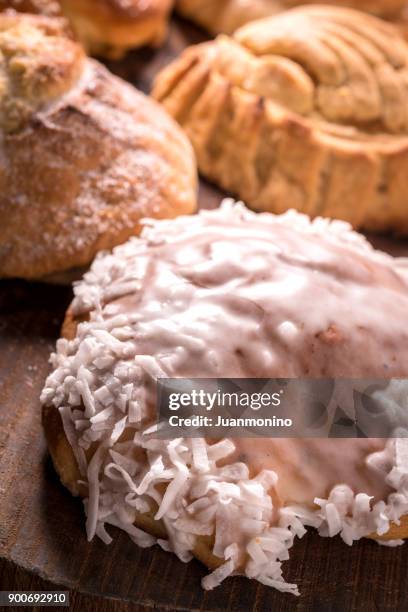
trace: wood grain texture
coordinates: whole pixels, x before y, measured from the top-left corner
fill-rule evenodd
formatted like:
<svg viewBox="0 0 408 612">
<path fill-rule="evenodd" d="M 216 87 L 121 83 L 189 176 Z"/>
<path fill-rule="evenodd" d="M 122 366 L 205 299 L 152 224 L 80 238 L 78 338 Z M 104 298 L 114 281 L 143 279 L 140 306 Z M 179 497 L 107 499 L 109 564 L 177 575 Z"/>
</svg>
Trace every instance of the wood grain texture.
<svg viewBox="0 0 408 612">
<path fill-rule="evenodd" d="M 300 598 L 283 594 L 243 578 L 231 578 L 213 592 L 203 592 L 199 582 L 206 571 L 196 560 L 186 565 L 157 547 L 143 550 L 134 545 L 127 536 L 112 528 L 115 540 L 109 547 L 97 540 L 90 543 L 86 541 L 82 503 L 73 497 L 61 486 L 49 460 L 40 423 L 39 394 L 49 369 L 48 358 L 57 338 L 65 311 L 72 297 L 70 288 L 8 281 L 0 283 L 0 558 L 0 589 L 52 589 L 56 585 L 71 589 L 71 609 L 80 612 L 91 610 L 120 612 L 130 610 L 143 612 L 151 609 L 196 611 L 288 612 L 404 611 L 408 609 L 408 545 L 391 550 L 365 539 L 350 548 L 338 539 L 322 539 L 312 532 L 296 544 L 284 568 L 285 578 L 300 585 Z M 199 32 L 182 24 L 174 24 L 168 44 L 158 53 L 145 51 L 132 54 L 123 62 L 109 65 L 113 70 L 147 90 L 155 72 L 189 43 L 199 39 Z M 202 207 L 215 207 L 223 195 L 203 183 L 200 198 Z M 380 246 L 399 254 L 408 253 L 408 245 L 383 239 Z"/>
<path fill-rule="evenodd" d="M 30 591 L 51 591 L 60 590 L 69 592 L 70 606 L 68 610 L 82 612 L 118 612 L 129 612 L 130 606 L 128 602 L 115 600 L 102 597 L 86 595 L 72 589 L 68 589 L 62 585 L 57 585 L 42 579 L 38 576 L 30 572 L 25 571 L 16 565 L 4 559 L 0 559 L 0 589 L 13 590 L 11 589 Z M 11 610 L 20 610 L 23 612 L 33 611 L 38 612 L 46 610 L 65 610 L 68 608 L 32 606 L 33 607 L 25 607 L 11 608 Z M 152 607 L 143 606 L 132 603 L 131 608 L 132 612 L 152 612 Z"/>
</svg>

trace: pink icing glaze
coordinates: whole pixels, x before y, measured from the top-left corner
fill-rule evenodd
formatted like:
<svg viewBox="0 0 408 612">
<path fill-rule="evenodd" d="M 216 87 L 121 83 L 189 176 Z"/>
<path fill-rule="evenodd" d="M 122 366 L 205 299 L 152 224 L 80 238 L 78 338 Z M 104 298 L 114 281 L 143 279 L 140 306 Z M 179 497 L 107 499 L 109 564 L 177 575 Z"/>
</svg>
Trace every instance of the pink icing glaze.
<svg viewBox="0 0 408 612">
<path fill-rule="evenodd" d="M 312 505 L 315 497 L 326 498 L 335 484 L 347 484 L 356 492 L 364 492 L 378 500 L 385 499 L 390 489 L 364 462 L 368 454 L 384 449 L 387 440 L 370 439 L 255 439 L 241 438 L 235 440 L 236 450 L 236 459 L 248 463 L 254 475 L 261 469 L 272 469 L 280 476 L 276 488 L 279 503 L 290 504 L 294 503 Z"/>
<path fill-rule="evenodd" d="M 311 225 L 301 215 L 255 215 L 247 211 L 225 207 L 219 211 L 160 224 L 151 228 L 146 239 L 132 242 L 116 250 L 111 262 L 101 260 L 107 274 L 98 276 L 98 263 L 78 294 L 73 306 L 77 315 L 95 305 L 88 302 L 92 283 L 98 285 L 98 296 L 105 305 L 103 311 L 105 318 L 121 314 L 134 316 L 133 330 L 138 354 L 150 356 L 155 375 L 175 377 L 399 377 L 408 375 L 408 333 L 405 323 L 408 310 L 408 286 L 404 263 L 373 250 L 364 240 L 341 223 L 330 224 L 321 220 Z M 237 439 L 234 459 L 244 460 L 254 475 L 262 468 L 272 469 L 280 476 L 276 491 L 282 502 L 312 503 L 314 498 L 326 496 L 335 484 L 348 483 L 355 492 L 364 491 L 378 499 L 385 498 L 389 490 L 364 463 L 368 453 L 384 449 L 385 440 L 267 440 Z M 121 272 L 114 271 L 119 261 Z"/>
</svg>

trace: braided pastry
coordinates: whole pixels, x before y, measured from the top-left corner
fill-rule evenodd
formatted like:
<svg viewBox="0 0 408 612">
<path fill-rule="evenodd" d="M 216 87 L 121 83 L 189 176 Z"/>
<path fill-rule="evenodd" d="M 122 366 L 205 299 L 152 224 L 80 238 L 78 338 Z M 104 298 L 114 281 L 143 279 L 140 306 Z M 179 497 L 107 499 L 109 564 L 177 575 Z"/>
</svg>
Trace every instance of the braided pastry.
<svg viewBox="0 0 408 612">
<path fill-rule="evenodd" d="M 255 209 L 278 212 L 294 207 L 313 216 L 321 215 L 344 219 L 362 229 L 408 233 L 408 45 L 397 36 L 393 27 L 374 17 L 348 9 L 319 6 L 300 8 L 243 26 L 231 38 L 221 35 L 214 41 L 189 48 L 182 56 L 157 76 L 153 94 L 181 124 L 193 143 L 201 172 L 223 188 L 237 195 Z"/>
</svg>

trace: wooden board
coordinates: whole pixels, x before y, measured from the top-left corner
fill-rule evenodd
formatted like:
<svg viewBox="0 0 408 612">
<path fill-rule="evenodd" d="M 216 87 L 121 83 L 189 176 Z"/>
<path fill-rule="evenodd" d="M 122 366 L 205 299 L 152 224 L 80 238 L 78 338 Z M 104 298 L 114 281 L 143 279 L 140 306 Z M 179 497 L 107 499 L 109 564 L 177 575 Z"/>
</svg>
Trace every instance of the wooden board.
<svg viewBox="0 0 408 612">
<path fill-rule="evenodd" d="M 128 608 L 135 611 L 135 604 L 169 610 L 226 610 L 247 612 L 314 611 L 319 612 L 372 611 L 404 611 L 408 609 L 408 546 L 389 549 L 364 540 L 349 548 L 338 539 L 322 539 L 312 532 L 296 544 L 284 568 L 285 578 L 300 585 L 300 598 L 283 594 L 243 578 L 231 578 L 213 592 L 203 592 L 199 583 L 206 570 L 196 561 L 186 565 L 158 548 L 143 550 L 134 545 L 127 536 L 112 528 L 115 540 L 109 547 L 97 540 L 90 543 L 86 541 L 82 503 L 72 497 L 60 484 L 48 457 L 40 423 L 39 395 L 49 369 L 48 358 L 58 336 L 64 313 L 72 297 L 71 288 L 12 281 L 0 282 L 0 557 L 57 585 L 64 585 L 82 592 L 129 601 Z M 179 23 L 174 25 L 168 44 L 159 52 L 146 51 L 132 54 L 122 63 L 109 64 L 112 70 L 147 90 L 155 72 L 189 43 L 200 39 L 202 35 L 191 27 Z M 200 197 L 201 207 L 216 206 L 223 195 L 216 190 L 202 183 Z M 382 247 L 399 254 L 408 253 L 408 244 L 380 239 Z M 0 574 L 0 590 L 11 585 Z"/>
</svg>

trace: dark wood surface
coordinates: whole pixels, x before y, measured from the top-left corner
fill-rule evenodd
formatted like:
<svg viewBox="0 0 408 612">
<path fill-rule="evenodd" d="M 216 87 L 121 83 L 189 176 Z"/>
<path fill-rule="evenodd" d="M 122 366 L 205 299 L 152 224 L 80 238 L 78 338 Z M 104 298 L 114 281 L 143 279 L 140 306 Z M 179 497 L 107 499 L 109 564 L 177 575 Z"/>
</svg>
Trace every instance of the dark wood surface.
<svg viewBox="0 0 408 612">
<path fill-rule="evenodd" d="M 229 579 L 213 592 L 203 592 L 199 583 L 206 570 L 196 561 L 186 565 L 157 547 L 145 550 L 137 548 L 128 537 L 112 528 L 115 540 L 109 547 L 97 540 L 86 542 L 82 505 L 61 486 L 49 460 L 40 423 L 39 394 L 49 369 L 48 358 L 58 336 L 63 317 L 72 295 L 70 288 L 8 280 L 0 285 L 0 589 L 41 589 L 70 588 L 72 611 L 181 610 L 281 612 L 291 610 L 298 612 L 408 611 L 408 546 L 389 549 L 364 540 L 349 548 L 338 539 L 322 539 L 312 532 L 296 544 L 284 570 L 287 580 L 299 583 L 301 591 L 299 598 L 283 594 L 243 578 Z M 145 51 L 131 54 L 124 62 L 110 64 L 111 69 L 147 90 L 155 72 L 189 43 L 200 39 L 200 33 L 184 24 L 174 24 L 168 44 L 159 52 Z M 221 194 L 202 184 L 200 196 L 201 206 L 212 207 L 219 202 Z M 407 244 L 380 239 L 381 246 L 396 253 L 408 253 Z"/>
</svg>

